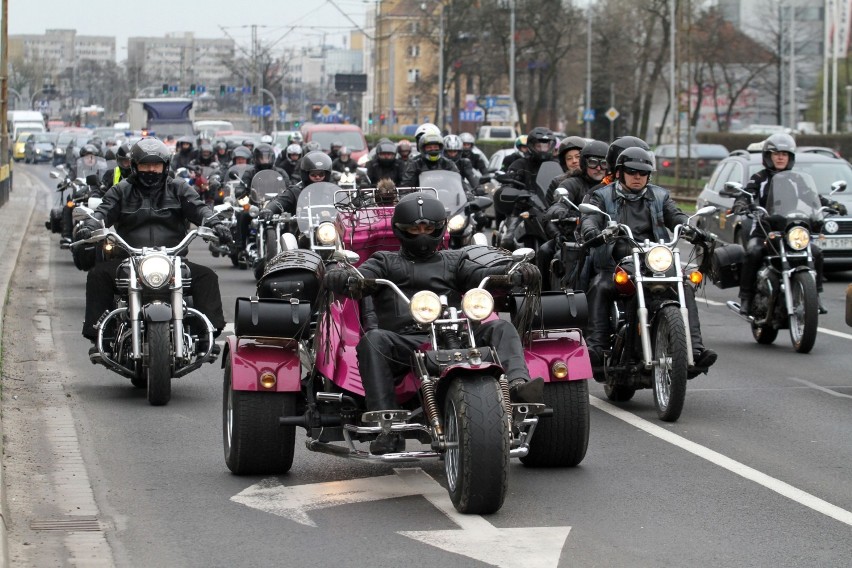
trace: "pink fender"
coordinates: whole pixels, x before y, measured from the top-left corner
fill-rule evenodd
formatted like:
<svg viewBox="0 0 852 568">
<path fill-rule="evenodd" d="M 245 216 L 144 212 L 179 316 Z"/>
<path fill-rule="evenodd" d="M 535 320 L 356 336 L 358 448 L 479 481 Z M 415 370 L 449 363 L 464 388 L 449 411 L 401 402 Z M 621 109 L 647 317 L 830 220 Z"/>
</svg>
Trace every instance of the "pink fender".
<svg viewBox="0 0 852 568">
<path fill-rule="evenodd" d="M 296 392 L 301 391 L 301 369 L 296 342 L 291 341 L 278 343 L 258 339 L 229 336 L 223 355 L 223 367 L 230 356 L 229 360 L 233 389 L 239 391 Z M 260 376 L 268 370 L 276 374 L 277 381 L 274 389 L 265 389 L 260 384 Z"/>
<path fill-rule="evenodd" d="M 538 337 L 524 350 L 525 358 L 531 377 L 543 377 L 546 382 L 554 382 L 560 380 L 552 377 L 550 370 L 552 363 L 560 358 L 568 365 L 568 375 L 565 380 L 571 381 L 592 379 L 593 375 L 587 347 L 579 330 L 568 330 L 566 331 L 548 331 L 545 337 Z"/>
</svg>

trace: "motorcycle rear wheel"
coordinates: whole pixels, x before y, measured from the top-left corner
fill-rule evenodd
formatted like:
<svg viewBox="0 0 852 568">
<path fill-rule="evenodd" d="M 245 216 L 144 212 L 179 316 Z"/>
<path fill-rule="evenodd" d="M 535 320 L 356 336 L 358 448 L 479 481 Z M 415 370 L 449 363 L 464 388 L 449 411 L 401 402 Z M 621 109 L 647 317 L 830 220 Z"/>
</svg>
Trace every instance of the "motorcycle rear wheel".
<svg viewBox="0 0 852 568">
<path fill-rule="evenodd" d="M 605 394 L 609 400 L 616 402 L 626 402 L 632 399 L 636 391 L 636 388 L 630 386 L 615 384 L 610 384 L 606 383 L 604 387 Z"/>
<path fill-rule="evenodd" d="M 225 462 L 230 471 L 237 475 L 270 474 L 282 474 L 289 471 L 293 463 L 295 435 L 295 426 L 279 426 L 279 417 L 286 415 L 294 415 L 296 407 L 296 393 L 261 392 L 235 391 L 232 387 L 230 354 L 224 362 L 223 401 L 223 439 Z"/>
<path fill-rule="evenodd" d="M 685 401 L 688 367 L 686 332 L 680 309 L 674 306 L 667 306 L 662 308 L 656 317 L 657 322 L 653 352 L 653 356 L 656 363 L 653 369 L 654 385 L 654 398 L 658 416 L 662 421 L 673 422 L 679 418 Z"/>
<path fill-rule="evenodd" d="M 818 320 L 818 305 L 816 285 L 811 273 L 802 271 L 794 274 L 791 280 L 791 290 L 794 314 L 790 314 L 790 336 L 793 347 L 799 353 L 809 353 L 814 346 L 817 334 Z"/>
<path fill-rule="evenodd" d="M 453 379 L 447 390 L 444 402 L 444 431 L 448 448 L 444 457 L 445 472 L 447 477 L 449 495 L 456 509 L 463 514 L 488 514 L 496 512 L 502 507 L 507 489 L 507 480 L 510 447 L 508 421 L 498 381 L 490 375 L 468 375 Z"/>
<path fill-rule="evenodd" d="M 146 327 L 147 366 L 146 370 L 147 378 L 147 398 L 150 405 L 157 406 L 167 405 L 171 396 L 171 355 L 170 326 L 169 322 L 147 322 Z"/>
<path fill-rule="evenodd" d="M 778 329 L 769 325 L 765 325 L 759 326 L 752 323 L 752 334 L 757 343 L 764 345 L 768 345 L 773 343 L 777 337 L 778 333 Z"/>
<path fill-rule="evenodd" d="M 553 416 L 539 419 L 530 444 L 529 454 L 519 459 L 527 467 L 572 467 L 578 465 L 584 458 L 587 451 L 590 427 L 588 383 L 585 379 L 570 382 L 547 383 L 544 388 L 544 404 L 553 409 Z"/>
</svg>

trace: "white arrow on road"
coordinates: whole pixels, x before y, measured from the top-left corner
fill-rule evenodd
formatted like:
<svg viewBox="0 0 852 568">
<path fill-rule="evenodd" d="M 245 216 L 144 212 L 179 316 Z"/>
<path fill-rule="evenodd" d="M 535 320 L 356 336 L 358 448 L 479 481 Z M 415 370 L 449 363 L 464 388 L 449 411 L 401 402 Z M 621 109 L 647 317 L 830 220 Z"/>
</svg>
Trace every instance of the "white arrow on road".
<svg viewBox="0 0 852 568">
<path fill-rule="evenodd" d="M 496 566 L 514 568 L 520 565 L 530 568 L 549 568 L 557 565 L 571 527 L 497 528 L 480 516 L 460 514 L 456 511 L 445 489 L 419 468 L 398 468 L 395 475 L 294 486 L 282 486 L 274 478 L 263 481 L 248 488 L 231 498 L 235 502 L 309 526 L 317 527 L 309 515 L 310 511 L 344 504 L 366 502 L 416 495 L 422 495 L 463 530 L 401 531 L 398 534 L 446 551 L 458 554 Z"/>
</svg>

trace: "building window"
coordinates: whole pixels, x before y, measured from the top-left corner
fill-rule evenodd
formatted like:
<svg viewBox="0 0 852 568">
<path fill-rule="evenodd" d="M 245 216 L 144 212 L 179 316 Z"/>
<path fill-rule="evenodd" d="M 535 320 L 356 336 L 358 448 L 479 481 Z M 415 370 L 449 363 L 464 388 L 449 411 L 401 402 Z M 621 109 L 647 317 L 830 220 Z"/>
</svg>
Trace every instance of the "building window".
<svg viewBox="0 0 852 568">
<path fill-rule="evenodd" d="M 420 48 L 419 44 L 413 44 L 408 46 L 408 56 L 412 58 L 414 58 L 419 57 L 420 53 Z"/>
<path fill-rule="evenodd" d="M 409 30 L 411 34 L 418 34 L 420 30 L 419 29 L 419 22 L 414 21 L 409 23 Z"/>
<path fill-rule="evenodd" d="M 411 83 L 417 83 L 420 79 L 420 70 L 418 69 L 409 69 L 408 72 L 408 82 Z"/>
</svg>

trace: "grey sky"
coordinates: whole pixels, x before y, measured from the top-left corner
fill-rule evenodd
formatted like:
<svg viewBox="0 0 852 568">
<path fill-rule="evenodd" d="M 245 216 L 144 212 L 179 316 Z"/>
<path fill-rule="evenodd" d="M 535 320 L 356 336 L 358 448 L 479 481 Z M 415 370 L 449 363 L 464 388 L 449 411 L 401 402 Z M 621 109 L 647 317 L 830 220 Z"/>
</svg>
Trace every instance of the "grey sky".
<svg viewBox="0 0 852 568">
<path fill-rule="evenodd" d="M 335 6 L 336 5 L 360 26 L 364 26 L 364 15 L 367 9 L 375 10 L 375 0 L 144 0 L 140 2 L 120 2 L 116 0 L 83 0 L 77 3 L 65 0 L 11 0 L 9 4 L 9 34 L 42 34 L 47 29 L 76 29 L 79 35 L 115 35 L 118 61 L 126 58 L 127 37 L 138 36 L 161 36 L 168 32 L 194 31 L 197 37 L 212 38 L 225 37 L 220 25 L 240 44 L 250 45 L 251 25 L 258 24 L 258 36 L 265 42 L 273 42 L 283 37 L 276 46 L 319 45 L 325 32 L 327 44 L 343 47 L 343 39 L 354 26 Z"/>
</svg>

